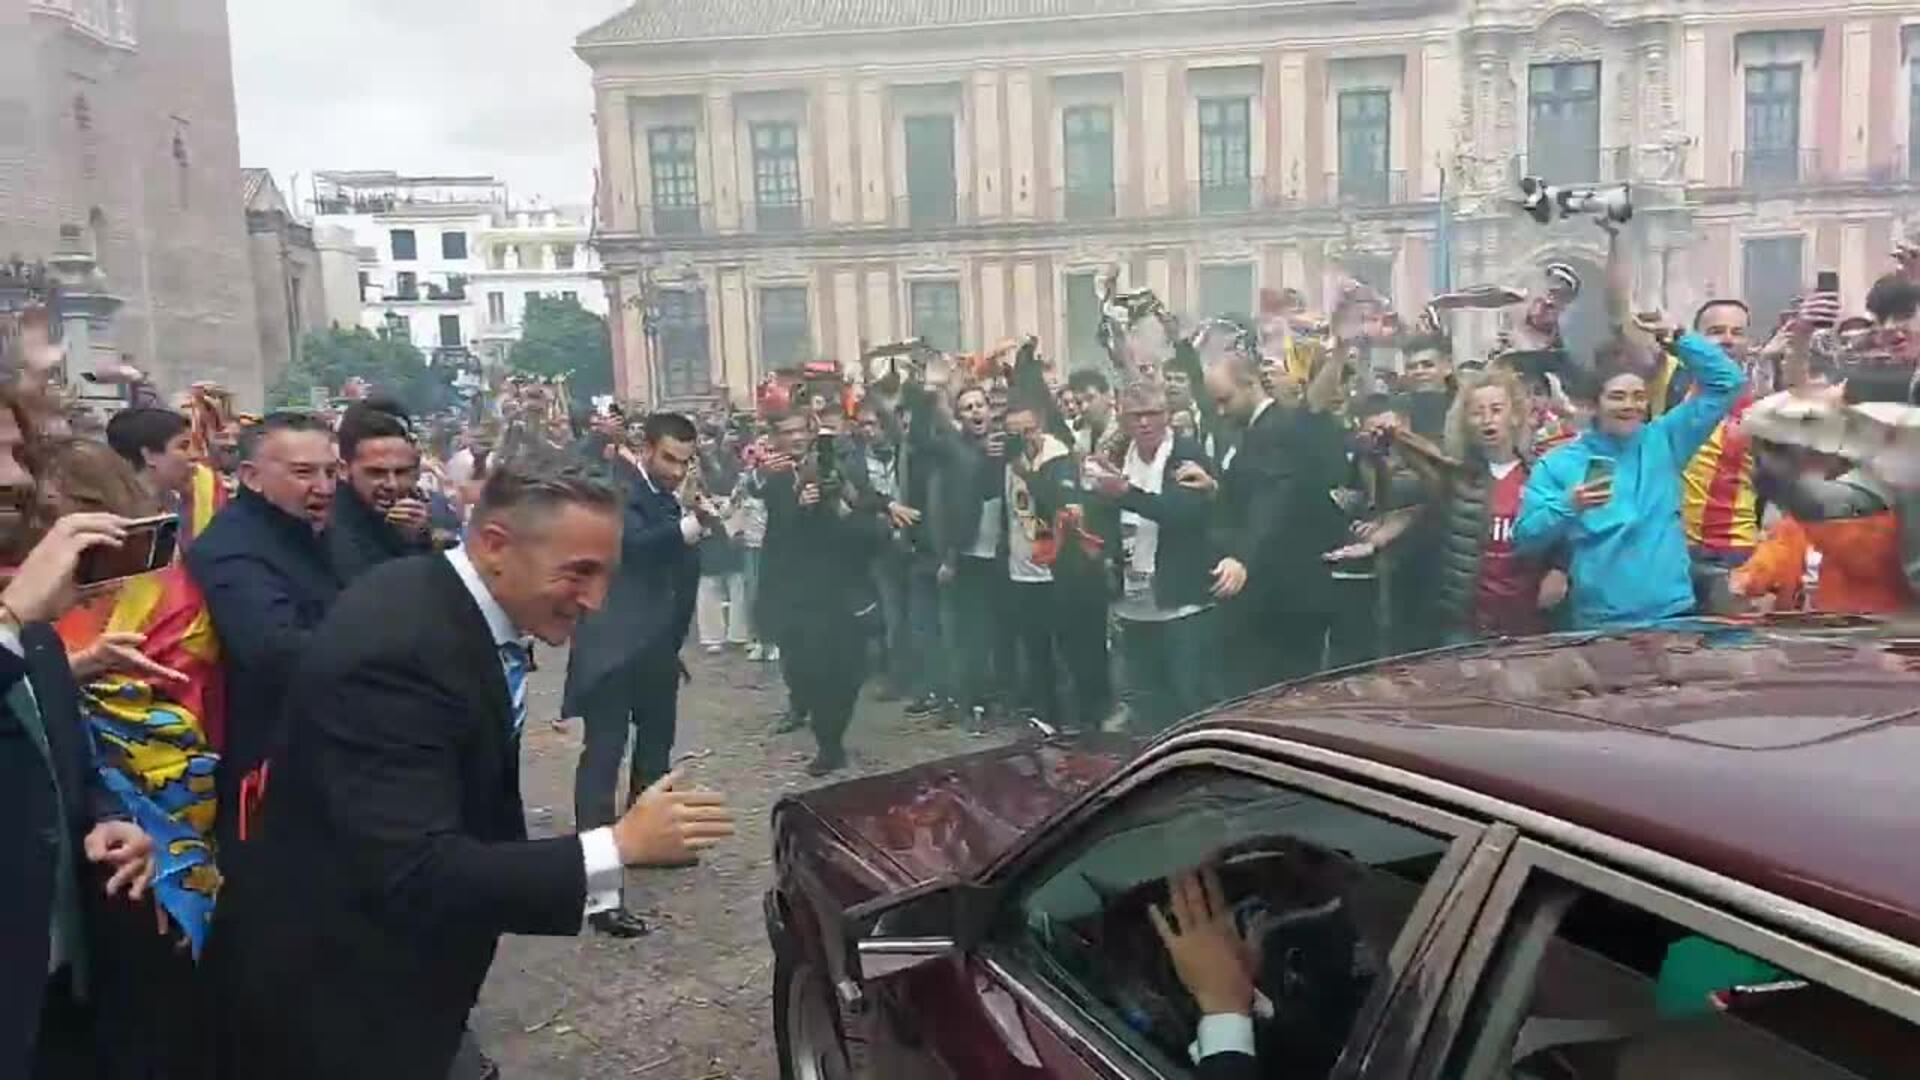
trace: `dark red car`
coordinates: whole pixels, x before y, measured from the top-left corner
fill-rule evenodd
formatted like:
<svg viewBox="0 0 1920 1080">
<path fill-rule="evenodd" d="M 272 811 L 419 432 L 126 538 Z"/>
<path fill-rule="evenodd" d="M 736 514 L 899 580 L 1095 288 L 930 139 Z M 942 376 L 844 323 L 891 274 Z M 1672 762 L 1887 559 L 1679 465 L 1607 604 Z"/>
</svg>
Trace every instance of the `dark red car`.
<svg viewBox="0 0 1920 1080">
<path fill-rule="evenodd" d="M 1920 1077 L 1920 639 L 1863 621 L 1682 627 L 1450 649 L 1273 690 L 1217 709 L 1144 747 L 1082 743 L 1024 744 L 824 788 L 782 801 L 774 813 L 777 879 L 765 909 L 777 960 L 773 1002 L 784 1078 L 993 1079 L 1195 1076 L 1197 1009 L 1150 923 L 1148 907 L 1166 902 L 1166 879 L 1204 865 L 1217 869 L 1259 993 L 1252 1010 L 1259 1077 L 1649 1080 Z"/>
</svg>

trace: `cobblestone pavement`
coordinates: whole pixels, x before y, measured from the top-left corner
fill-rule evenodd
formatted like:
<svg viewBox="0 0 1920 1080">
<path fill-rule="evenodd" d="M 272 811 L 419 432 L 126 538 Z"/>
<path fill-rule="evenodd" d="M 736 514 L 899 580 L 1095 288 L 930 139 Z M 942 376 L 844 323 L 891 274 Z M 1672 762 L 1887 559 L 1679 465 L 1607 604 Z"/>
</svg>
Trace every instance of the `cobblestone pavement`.
<svg viewBox="0 0 1920 1080">
<path fill-rule="evenodd" d="M 676 753 L 701 755 L 691 766 L 695 780 L 726 791 L 741 820 L 741 835 L 689 870 L 629 872 L 629 902 L 656 924 L 652 936 L 625 942 L 586 933 L 578 938 L 508 938 L 503 941 L 472 1022 L 484 1048 L 500 1063 L 505 1079 L 642 1077 L 646 1080 L 772 1080 L 776 1077 L 770 1009 L 771 958 L 760 903 L 771 877 L 768 813 L 779 796 L 815 784 L 803 771 L 813 746 L 806 732 L 775 735 L 771 721 L 785 701 L 776 669 L 732 653 L 716 658 L 688 650 L 694 682 L 682 692 Z M 530 715 L 522 768 L 530 830 L 537 836 L 572 831 L 572 778 L 581 738 L 578 720 L 559 730 L 548 722 L 558 712 L 565 657 L 546 653 L 530 687 Z M 875 702 L 870 685 L 847 738 L 854 765 L 837 778 L 884 771 L 989 745 L 985 739 L 902 715 L 899 705 Z"/>
</svg>

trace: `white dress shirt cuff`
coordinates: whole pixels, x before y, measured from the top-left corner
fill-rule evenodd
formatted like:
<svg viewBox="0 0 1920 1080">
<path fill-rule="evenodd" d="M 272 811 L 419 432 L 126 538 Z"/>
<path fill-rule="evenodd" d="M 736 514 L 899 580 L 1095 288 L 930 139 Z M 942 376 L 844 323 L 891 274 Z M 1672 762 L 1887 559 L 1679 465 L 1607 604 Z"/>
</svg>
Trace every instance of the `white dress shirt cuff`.
<svg viewBox="0 0 1920 1080">
<path fill-rule="evenodd" d="M 18 657 L 24 658 L 24 650 L 17 627 L 10 623 L 0 624 L 0 646 Z"/>
<path fill-rule="evenodd" d="M 1254 1031 L 1251 1017 L 1246 1014 L 1210 1014 L 1202 1017 L 1199 1022 L 1195 1041 L 1189 1052 L 1195 1062 L 1220 1053 L 1239 1053 L 1256 1058 Z"/>
<path fill-rule="evenodd" d="M 585 868 L 586 888 L 585 915 L 589 916 L 614 909 L 620 905 L 624 874 L 624 868 L 610 827 L 601 827 L 579 835 Z"/>
<path fill-rule="evenodd" d="M 686 514 L 680 520 L 680 526 L 684 541 L 689 546 L 697 544 L 706 534 L 706 530 L 696 515 Z"/>
</svg>

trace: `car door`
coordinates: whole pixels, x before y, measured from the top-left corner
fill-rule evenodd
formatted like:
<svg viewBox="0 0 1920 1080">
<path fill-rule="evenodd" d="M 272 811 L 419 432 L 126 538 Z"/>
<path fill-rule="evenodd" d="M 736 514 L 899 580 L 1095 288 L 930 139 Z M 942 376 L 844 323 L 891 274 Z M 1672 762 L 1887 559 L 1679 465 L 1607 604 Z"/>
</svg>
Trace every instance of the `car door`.
<svg viewBox="0 0 1920 1080">
<path fill-rule="evenodd" d="M 1495 885 L 1429 1031 L 1414 1080 L 1877 1080 L 1914 1076 L 1920 1057 L 1920 950 L 1692 867 L 1683 882 L 1632 871 L 1633 853 L 1605 864 L 1535 840 L 1520 840 Z"/>
<path fill-rule="evenodd" d="M 974 883 L 985 907 L 978 932 L 960 954 L 867 984 L 866 1051 L 873 1076 L 1132 1078 L 1208 1076 L 1195 1059 L 1214 1049 L 1197 1043 L 1199 1013 L 1153 924 L 1149 908 L 1167 909 L 1167 879 L 1206 867 L 1215 873 L 1259 992 L 1249 1019 L 1259 1074 L 1298 1080 L 1375 1075 L 1369 1064 L 1382 1033 L 1414 1043 L 1492 882 L 1512 834 L 1431 807 L 1238 750 L 1175 747 L 1141 763 Z"/>
</svg>

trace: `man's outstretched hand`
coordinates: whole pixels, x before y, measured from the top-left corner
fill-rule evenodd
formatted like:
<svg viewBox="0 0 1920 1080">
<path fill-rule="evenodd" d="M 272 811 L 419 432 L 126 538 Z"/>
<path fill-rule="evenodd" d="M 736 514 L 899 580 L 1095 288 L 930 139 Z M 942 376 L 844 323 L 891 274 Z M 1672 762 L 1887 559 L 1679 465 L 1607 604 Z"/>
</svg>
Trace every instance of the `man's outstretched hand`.
<svg viewBox="0 0 1920 1080">
<path fill-rule="evenodd" d="M 685 788 L 682 771 L 676 769 L 647 788 L 613 827 L 614 842 L 624 865 L 630 866 L 669 866 L 687 863 L 697 852 L 735 834 L 734 818 L 721 793 L 701 788 Z"/>
<path fill-rule="evenodd" d="M 1177 974 L 1192 995 L 1203 1015 L 1228 1014 L 1250 1015 L 1254 997 L 1249 951 L 1235 925 L 1232 909 L 1226 903 L 1217 870 L 1208 868 L 1167 879 L 1170 898 L 1168 910 L 1150 906 L 1149 916 L 1174 965 Z"/>
</svg>

